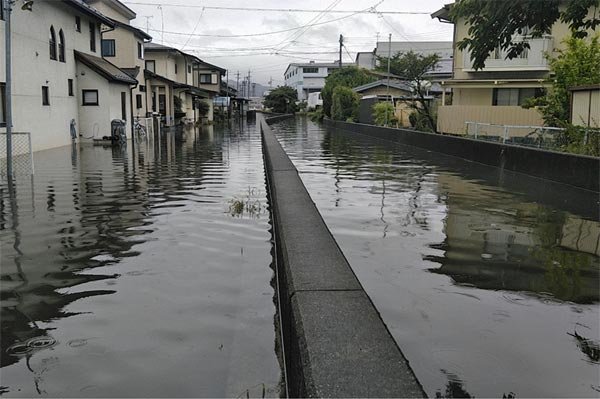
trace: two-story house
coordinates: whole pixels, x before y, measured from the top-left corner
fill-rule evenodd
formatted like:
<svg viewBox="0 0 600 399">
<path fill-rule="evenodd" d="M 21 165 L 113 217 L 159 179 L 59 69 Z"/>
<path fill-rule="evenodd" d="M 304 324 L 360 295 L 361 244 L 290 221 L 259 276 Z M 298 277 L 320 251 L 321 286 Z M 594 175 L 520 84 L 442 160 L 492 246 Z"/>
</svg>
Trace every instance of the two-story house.
<svg viewBox="0 0 600 399">
<path fill-rule="evenodd" d="M 127 119 L 130 112 L 130 90 L 137 82 L 114 65 L 101 58 L 101 29 L 111 29 L 115 27 L 113 21 L 81 0 L 37 1 L 30 12 L 14 5 L 12 13 L 12 91 L 13 131 L 30 132 L 34 151 L 66 145 L 76 140 L 90 140 L 111 134 L 111 119 Z M 5 33 L 5 24 L 0 21 L 0 90 L 4 93 L 5 71 L 4 49 Z M 76 127 L 75 138 L 71 133 L 71 125 Z M 132 133 L 129 127 L 126 133 Z"/>
<path fill-rule="evenodd" d="M 514 40 L 523 40 L 528 42 L 530 47 L 516 58 L 507 59 L 506 52 L 499 48 L 490 54 L 483 69 L 476 70 L 473 66 L 468 49 L 460 50 L 454 45 L 453 68 L 453 78 L 441 82 L 444 86 L 452 89 L 452 98 L 443 98 L 443 105 L 438 108 L 438 132 L 458 134 L 463 134 L 467 132 L 466 122 L 477 122 L 501 125 L 542 126 L 543 122 L 540 112 L 535 109 L 526 109 L 521 106 L 529 98 L 539 96 L 551 86 L 546 79 L 550 76 L 550 68 L 547 56 L 555 56 L 559 50 L 564 48 L 563 40 L 571 33 L 566 23 L 558 22 L 553 25 L 550 33 L 539 38 L 533 38 L 526 35 L 515 35 Z M 463 20 L 458 20 L 454 25 L 454 43 L 468 37 L 468 24 Z M 451 3 L 430 15 L 445 23 L 453 23 L 450 17 Z M 528 130 L 522 130 L 524 135 Z"/>
<path fill-rule="evenodd" d="M 292 63 L 288 65 L 284 74 L 285 85 L 295 88 L 297 91 L 299 101 L 306 101 L 310 93 L 320 92 L 325 87 L 325 79 L 330 73 L 339 68 L 339 63 L 335 62 L 329 63 L 318 63 L 311 61 L 307 63 Z M 348 66 L 348 64 L 343 64 L 343 66 Z"/>
<path fill-rule="evenodd" d="M 140 82 L 131 91 L 132 111 L 131 124 L 134 118 L 147 116 L 148 111 L 143 72 L 145 67 L 144 60 L 144 44 L 151 41 L 151 36 L 139 29 L 131 25 L 131 21 L 136 18 L 136 13 L 118 0 L 86 0 L 87 3 L 111 19 L 115 27 L 102 32 L 101 50 L 102 56 Z"/>
</svg>

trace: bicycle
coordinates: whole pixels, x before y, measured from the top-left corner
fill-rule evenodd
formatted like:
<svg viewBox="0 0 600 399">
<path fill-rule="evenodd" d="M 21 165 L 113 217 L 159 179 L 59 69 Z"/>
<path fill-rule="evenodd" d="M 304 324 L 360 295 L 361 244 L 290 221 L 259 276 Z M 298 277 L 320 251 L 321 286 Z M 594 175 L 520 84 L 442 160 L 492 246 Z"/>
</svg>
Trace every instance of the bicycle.
<svg viewBox="0 0 600 399">
<path fill-rule="evenodd" d="M 140 119 L 135 119 L 134 122 L 134 131 L 137 136 L 138 137 L 143 138 L 147 136 L 147 134 L 145 126 L 140 123 L 139 120 Z"/>
</svg>

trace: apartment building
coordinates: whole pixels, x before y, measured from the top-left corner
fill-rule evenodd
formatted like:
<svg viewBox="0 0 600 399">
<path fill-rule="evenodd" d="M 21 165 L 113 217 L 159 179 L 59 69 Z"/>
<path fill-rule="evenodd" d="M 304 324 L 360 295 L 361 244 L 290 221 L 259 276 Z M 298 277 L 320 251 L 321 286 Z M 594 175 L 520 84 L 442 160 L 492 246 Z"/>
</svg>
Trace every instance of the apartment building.
<svg viewBox="0 0 600 399">
<path fill-rule="evenodd" d="M 325 84 L 325 80 L 328 75 L 339 67 L 339 62 L 325 63 L 318 63 L 312 61 L 305 63 L 293 63 L 289 64 L 284 74 L 285 81 L 285 85 L 295 88 L 297 91 L 299 101 L 306 101 L 310 93 L 320 92 L 323 88 Z M 347 63 L 342 66 L 349 66 Z"/>
<path fill-rule="evenodd" d="M 476 70 L 472 64 L 469 51 L 454 47 L 452 78 L 442 82 L 443 86 L 452 89 L 452 99 L 444 99 L 438 110 L 438 131 L 446 133 L 466 134 L 466 121 L 508 125 L 543 126 L 541 115 L 536 109 L 525 109 L 521 107 L 526 99 L 540 95 L 551 86 L 547 81 L 550 73 L 550 67 L 546 55 L 555 56 L 559 50 L 564 48 L 563 40 L 571 33 L 566 23 L 558 22 L 553 25 L 550 33 L 539 38 L 533 38 L 526 35 L 515 35 L 515 40 L 528 41 L 530 48 L 516 58 L 506 59 L 506 52 L 499 48 L 490 55 L 483 69 Z M 454 24 L 454 44 L 468 36 L 468 25 L 463 19 Z M 436 18 L 445 23 L 453 23 L 450 18 L 450 4 L 433 13 L 431 18 Z"/>
<path fill-rule="evenodd" d="M 30 132 L 34 151 L 42 150 L 69 144 L 75 140 L 87 141 L 110 134 L 111 119 L 128 119 L 131 112 L 130 99 L 130 88 L 136 84 L 135 80 L 111 63 L 101 58 L 101 31 L 116 28 L 113 21 L 81 0 L 58 0 L 54 1 L 36 1 L 30 11 L 15 5 L 12 14 L 12 69 L 13 73 L 12 90 L 13 132 Z M 0 84 L 1 98 L 4 105 L 5 62 L 4 58 L 5 24 L 0 20 Z M 5 130 L 4 113 L 0 122 L 0 129 Z M 76 136 L 72 137 L 71 126 L 76 127 Z M 126 134 L 132 134 L 129 126 Z"/>
</svg>

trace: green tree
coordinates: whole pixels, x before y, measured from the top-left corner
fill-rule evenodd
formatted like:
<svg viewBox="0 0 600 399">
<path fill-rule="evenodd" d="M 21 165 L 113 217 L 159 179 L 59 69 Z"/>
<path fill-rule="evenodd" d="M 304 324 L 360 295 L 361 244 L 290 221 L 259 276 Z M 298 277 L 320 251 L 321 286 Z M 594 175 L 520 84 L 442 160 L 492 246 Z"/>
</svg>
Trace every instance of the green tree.
<svg viewBox="0 0 600 399">
<path fill-rule="evenodd" d="M 412 83 L 414 87 L 414 93 L 417 101 L 413 102 L 411 106 L 426 122 L 425 130 L 436 131 L 436 125 L 434 113 L 426 97 L 430 83 L 426 78 L 427 73 L 434 70 L 437 66 L 440 58 L 438 54 L 426 55 L 418 54 L 412 51 L 404 53 L 397 53 L 390 58 L 390 72 L 395 75 L 401 76 Z M 388 57 L 378 57 L 380 66 L 377 69 L 381 71 L 387 71 Z"/>
<path fill-rule="evenodd" d="M 570 95 L 569 88 L 575 86 L 596 84 L 600 83 L 600 44 L 599 37 L 595 36 L 589 40 L 570 37 L 564 41 L 566 48 L 560 51 L 555 58 L 550 58 L 549 62 L 552 76 L 549 80 L 552 84 L 552 89 L 543 97 L 529 100 L 524 106 L 541 106 L 540 110 L 546 125 L 564 127 L 568 125 L 570 118 Z"/>
<path fill-rule="evenodd" d="M 337 69 L 326 78 L 325 85 L 321 92 L 321 96 L 323 100 L 323 110 L 326 116 L 332 117 L 332 105 L 334 89 L 339 86 L 344 86 L 352 88 L 372 82 L 376 80 L 375 77 L 364 70 L 353 66 L 351 67 L 346 67 L 339 69 Z"/>
<path fill-rule="evenodd" d="M 293 113 L 296 111 L 297 91 L 293 88 L 289 86 L 281 86 L 272 90 L 265 98 L 263 102 L 264 106 L 271 109 L 274 113 Z"/>
<path fill-rule="evenodd" d="M 398 121 L 395 115 L 395 110 L 392 104 L 388 102 L 377 102 L 373 107 L 373 115 L 375 124 L 379 126 L 384 126 L 395 125 Z"/>
<path fill-rule="evenodd" d="M 551 28 L 558 20 L 568 24 L 575 38 L 584 38 L 600 24 L 600 0 L 517 0 L 507 1 L 485 0 L 459 0 L 451 6 L 451 18 L 456 24 L 459 19 L 464 19 L 469 26 L 468 37 L 457 42 L 457 47 L 462 50 L 470 49 L 474 69 L 482 69 L 489 54 L 499 46 L 503 50 L 507 51 L 507 58 L 511 59 L 520 55 L 530 45 L 525 41 L 516 41 L 513 35 L 526 33 L 535 38 L 551 32 Z"/>
<path fill-rule="evenodd" d="M 346 121 L 350 120 L 355 121 L 357 120 L 360 99 L 359 95 L 350 88 L 345 86 L 337 86 L 333 91 L 331 111 L 331 115 L 332 119 Z"/>
</svg>

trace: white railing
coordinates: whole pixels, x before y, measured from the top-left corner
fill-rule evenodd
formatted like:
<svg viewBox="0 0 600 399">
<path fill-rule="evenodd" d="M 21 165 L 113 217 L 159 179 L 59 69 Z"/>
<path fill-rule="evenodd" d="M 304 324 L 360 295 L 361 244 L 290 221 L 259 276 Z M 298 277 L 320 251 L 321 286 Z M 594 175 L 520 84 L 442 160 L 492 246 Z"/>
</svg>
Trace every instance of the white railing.
<svg viewBox="0 0 600 399">
<path fill-rule="evenodd" d="M 481 140 L 501 142 L 507 144 L 517 145 L 549 149 L 557 149 L 561 146 L 560 137 L 565 131 L 565 129 L 553 127 L 514 125 L 506 125 L 476 122 L 472 122 L 466 121 L 466 127 L 467 137 Z"/>
<path fill-rule="evenodd" d="M 34 164 L 31 138 L 31 134 L 28 132 L 12 132 L 12 159 L 13 173 L 15 176 L 20 175 L 34 175 Z M 6 133 L 0 133 L 0 178 L 6 179 L 7 154 L 6 137 Z"/>
<path fill-rule="evenodd" d="M 547 53 L 551 53 L 553 49 L 553 38 L 550 36 L 545 36 L 541 38 L 533 38 L 521 37 L 520 40 L 525 41 L 529 44 L 530 48 L 523 51 L 518 57 L 511 59 L 506 58 L 509 51 L 497 49 L 491 53 L 489 58 L 485 62 L 485 67 L 477 71 L 484 72 L 511 70 L 546 70 L 550 68 L 546 56 Z M 464 51 L 464 70 L 474 72 L 473 64 L 470 58 L 471 53 L 468 51 Z"/>
</svg>

